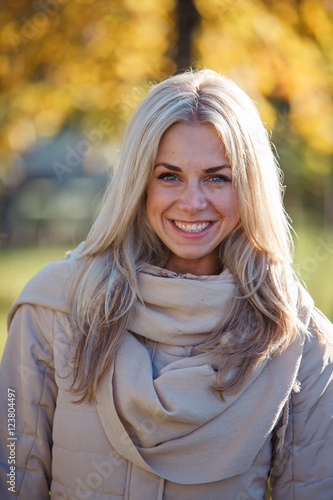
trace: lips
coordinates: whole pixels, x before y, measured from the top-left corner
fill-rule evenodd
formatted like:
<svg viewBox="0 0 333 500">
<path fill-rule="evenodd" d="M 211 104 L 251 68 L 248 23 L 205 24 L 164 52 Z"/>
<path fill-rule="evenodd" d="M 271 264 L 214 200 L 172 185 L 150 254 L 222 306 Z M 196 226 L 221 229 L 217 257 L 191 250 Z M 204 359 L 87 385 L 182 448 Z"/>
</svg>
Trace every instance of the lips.
<svg viewBox="0 0 333 500">
<path fill-rule="evenodd" d="M 180 229 L 185 232 L 190 233 L 197 233 L 202 231 L 208 227 L 211 223 L 212 222 L 193 223 L 189 223 L 181 222 L 174 220 L 174 224 Z"/>
</svg>

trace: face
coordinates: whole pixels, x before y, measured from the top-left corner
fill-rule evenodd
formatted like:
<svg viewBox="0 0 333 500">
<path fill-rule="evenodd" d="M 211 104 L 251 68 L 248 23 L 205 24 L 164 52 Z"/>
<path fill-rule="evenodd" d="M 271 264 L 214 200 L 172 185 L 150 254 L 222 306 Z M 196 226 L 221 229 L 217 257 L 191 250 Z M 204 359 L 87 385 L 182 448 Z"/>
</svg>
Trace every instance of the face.
<svg viewBox="0 0 333 500">
<path fill-rule="evenodd" d="M 237 225 L 239 218 L 232 183 L 232 169 L 226 157 L 223 145 L 215 130 L 207 124 L 185 124 L 177 123 L 169 128 L 163 136 L 160 143 L 153 173 L 148 185 L 146 206 L 148 219 L 154 231 L 171 252 L 165 268 L 181 274 L 189 273 L 197 275 L 219 273 L 219 245 Z"/>
</svg>

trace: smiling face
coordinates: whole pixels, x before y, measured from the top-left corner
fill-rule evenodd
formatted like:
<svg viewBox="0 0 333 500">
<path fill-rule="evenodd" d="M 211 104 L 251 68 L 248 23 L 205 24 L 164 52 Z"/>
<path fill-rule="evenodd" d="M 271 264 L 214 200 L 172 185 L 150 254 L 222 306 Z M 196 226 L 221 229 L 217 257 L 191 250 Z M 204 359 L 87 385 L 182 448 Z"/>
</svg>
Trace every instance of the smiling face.
<svg viewBox="0 0 333 500">
<path fill-rule="evenodd" d="M 148 219 L 154 231 L 171 252 L 165 268 L 181 274 L 190 273 L 197 275 L 216 274 L 219 270 L 219 245 L 237 225 L 239 219 L 234 192 L 232 186 L 232 170 L 226 157 L 223 145 L 215 130 L 207 124 L 187 124 L 177 123 L 169 128 L 163 136 L 160 143 L 153 173 L 148 185 L 146 206 Z"/>
</svg>

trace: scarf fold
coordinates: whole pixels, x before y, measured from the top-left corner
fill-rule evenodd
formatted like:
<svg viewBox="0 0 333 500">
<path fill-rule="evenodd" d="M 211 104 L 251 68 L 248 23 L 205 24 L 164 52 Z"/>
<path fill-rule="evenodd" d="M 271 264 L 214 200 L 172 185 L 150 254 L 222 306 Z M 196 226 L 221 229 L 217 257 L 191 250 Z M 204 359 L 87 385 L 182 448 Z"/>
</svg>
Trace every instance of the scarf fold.
<svg viewBox="0 0 333 500">
<path fill-rule="evenodd" d="M 154 378 L 150 353 L 140 338 L 145 338 L 155 342 L 178 346 L 195 346 L 202 343 L 228 312 L 228 307 L 236 289 L 231 273 L 227 271 L 216 277 L 201 277 L 186 275 L 184 279 L 171 272 L 148 265 L 138 276 L 139 289 L 143 302 L 137 301 L 135 314 L 111 365 L 101 380 L 97 393 L 97 408 L 105 431 L 113 447 L 125 458 L 147 471 L 152 472 L 170 481 L 183 484 L 199 484 L 217 481 L 242 473 L 248 469 L 276 424 L 295 382 L 302 354 L 302 337 L 282 353 L 260 366 L 237 394 L 228 396 L 223 403 L 218 393 L 212 389 L 216 381 L 216 371 L 211 354 L 206 354 L 177 358 L 162 368 Z M 303 291 L 302 308 L 302 319 L 304 323 L 308 322 L 312 303 L 308 295 Z"/>
</svg>

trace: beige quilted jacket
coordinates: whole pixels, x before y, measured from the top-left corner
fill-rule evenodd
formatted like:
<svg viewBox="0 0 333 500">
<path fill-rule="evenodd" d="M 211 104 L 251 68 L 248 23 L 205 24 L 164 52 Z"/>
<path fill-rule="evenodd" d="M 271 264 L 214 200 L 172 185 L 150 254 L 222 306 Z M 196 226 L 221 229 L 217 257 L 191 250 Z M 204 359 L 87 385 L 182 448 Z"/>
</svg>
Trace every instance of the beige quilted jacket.
<svg viewBox="0 0 333 500">
<path fill-rule="evenodd" d="M 72 356 L 71 346 L 72 332 L 67 314 L 56 300 L 49 306 L 37 305 L 32 300 L 18 302 L 13 309 L 10 330 L 0 371 L 1 397 L 0 499 L 4 500 L 17 498 L 25 500 L 67 499 L 126 500 L 263 500 L 270 473 L 273 500 L 333 500 L 333 344 L 319 344 L 314 331 L 317 327 L 333 339 L 332 325 L 319 311 L 313 309 L 309 325 L 310 336 L 305 342 L 297 379 L 302 390 L 291 394 L 289 402 L 289 416 L 282 450 L 276 451 L 276 431 L 282 424 L 281 419 L 259 450 L 249 469 L 240 473 L 236 462 L 229 477 L 211 483 L 191 485 L 175 483 L 144 470 L 118 454 L 110 442 L 95 404 L 73 404 L 74 397 L 68 390 L 71 382 Z M 71 270 L 71 264 L 68 260 L 54 263 L 56 279 L 61 283 Z M 15 440 L 8 432 L 13 428 L 8 425 L 8 400 L 12 404 L 15 396 Z M 150 357 L 168 363 L 167 354 L 159 345 L 149 346 Z M 229 454 L 227 449 L 221 449 L 221 455 Z M 44 283 L 46 294 L 50 283 Z M 15 469 L 11 470 L 11 459 Z"/>
</svg>

